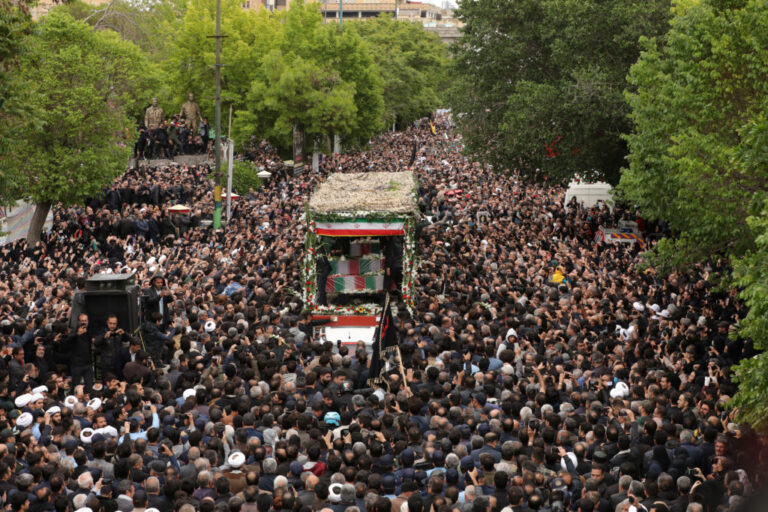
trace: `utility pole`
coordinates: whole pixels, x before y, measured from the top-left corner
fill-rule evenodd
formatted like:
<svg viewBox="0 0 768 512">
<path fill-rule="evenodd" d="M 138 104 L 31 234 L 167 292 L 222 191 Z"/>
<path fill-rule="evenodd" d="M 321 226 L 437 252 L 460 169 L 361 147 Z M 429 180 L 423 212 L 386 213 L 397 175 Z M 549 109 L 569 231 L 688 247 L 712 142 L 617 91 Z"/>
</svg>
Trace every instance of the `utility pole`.
<svg viewBox="0 0 768 512">
<path fill-rule="evenodd" d="M 215 104 L 215 133 L 214 144 L 215 166 L 214 210 L 213 227 L 215 231 L 221 228 L 222 201 L 222 187 L 221 180 L 222 176 L 220 167 L 221 163 L 221 150 L 220 146 L 221 134 L 221 41 L 222 37 L 221 32 L 221 0 L 216 0 L 216 35 L 214 36 L 216 40 L 216 60 L 215 69 L 216 81 Z"/>
<path fill-rule="evenodd" d="M 339 0 L 339 24 L 341 29 L 343 29 L 343 0 Z"/>
</svg>

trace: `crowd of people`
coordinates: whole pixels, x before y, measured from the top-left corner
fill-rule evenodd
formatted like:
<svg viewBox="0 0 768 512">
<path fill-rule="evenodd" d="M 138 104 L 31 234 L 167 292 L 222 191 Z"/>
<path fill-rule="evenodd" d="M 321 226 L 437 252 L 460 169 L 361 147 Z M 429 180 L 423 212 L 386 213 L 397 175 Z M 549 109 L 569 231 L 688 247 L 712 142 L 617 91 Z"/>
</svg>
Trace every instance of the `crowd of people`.
<svg viewBox="0 0 768 512">
<path fill-rule="evenodd" d="M 147 160 L 154 159 L 172 159 L 176 156 L 187 154 L 204 154 L 208 151 L 211 139 L 211 128 L 206 118 L 203 118 L 196 133 L 188 129 L 179 115 L 175 115 L 169 119 L 164 119 L 159 126 L 149 127 L 142 123 L 137 129 L 138 135 L 134 147 L 133 158 Z"/>
<path fill-rule="evenodd" d="M 0 495 L 6 510 L 108 512 L 153 511 L 305 512 L 732 512 L 761 509 L 768 457 L 766 438 L 735 422 L 727 403 L 738 387 L 731 379 L 730 366 L 755 353 L 750 343 L 728 335 L 745 310 L 732 293 L 713 288 L 710 278 L 725 268 L 722 260 L 668 277 L 639 267 L 638 246 L 595 244 L 596 229 L 637 218 L 634 211 L 564 205 L 562 187 L 522 182 L 514 173 L 497 173 L 461 155 L 462 143 L 448 116 L 436 116 L 434 133 L 426 119 L 404 131 L 379 135 L 365 151 L 327 157 L 318 171 L 288 172 L 269 144 L 254 146 L 247 156 L 274 174 L 256 191 L 241 191 L 227 228 L 215 233 L 205 224 L 214 210 L 209 167 L 166 166 L 132 169 L 87 205 L 55 210 L 53 227 L 38 246 L 19 241 L 0 247 L 0 339 L 5 354 L 0 367 Z M 419 230 L 418 294 L 413 317 L 401 307 L 396 319 L 402 361 L 391 358 L 381 386 L 369 387 L 369 357 L 365 345 L 348 346 L 320 336 L 299 299 L 305 228 L 300 219 L 309 193 L 330 172 L 391 171 L 412 168 L 420 182 L 418 202 L 425 219 Z M 120 325 L 117 310 L 98 328 L 80 306 L 88 276 L 131 273 L 142 291 L 140 328 Z M 170 206 L 188 204 L 189 212 L 173 213 Z"/>
</svg>

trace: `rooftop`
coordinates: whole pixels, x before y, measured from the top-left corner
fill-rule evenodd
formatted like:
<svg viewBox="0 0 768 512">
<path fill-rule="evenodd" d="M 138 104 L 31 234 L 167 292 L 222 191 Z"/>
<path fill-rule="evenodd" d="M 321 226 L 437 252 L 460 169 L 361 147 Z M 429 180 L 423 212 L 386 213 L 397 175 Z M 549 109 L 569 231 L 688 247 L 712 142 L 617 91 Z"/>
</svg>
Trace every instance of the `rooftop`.
<svg viewBox="0 0 768 512">
<path fill-rule="evenodd" d="M 415 198 L 416 180 L 412 171 L 400 172 L 335 173 L 330 175 L 327 180 L 316 188 L 309 202 L 309 207 L 311 211 L 318 213 L 380 213 L 409 215 L 417 213 L 418 209 Z"/>
</svg>

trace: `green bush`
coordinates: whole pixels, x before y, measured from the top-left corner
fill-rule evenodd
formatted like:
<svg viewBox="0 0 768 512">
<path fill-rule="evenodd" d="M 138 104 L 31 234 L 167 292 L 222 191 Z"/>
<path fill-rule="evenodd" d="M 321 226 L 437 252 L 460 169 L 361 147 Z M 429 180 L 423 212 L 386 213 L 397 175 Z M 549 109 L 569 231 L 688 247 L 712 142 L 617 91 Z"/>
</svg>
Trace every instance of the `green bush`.
<svg viewBox="0 0 768 512">
<path fill-rule="evenodd" d="M 233 191 L 241 195 L 246 195 L 251 188 L 258 190 L 261 185 L 261 180 L 258 176 L 259 169 L 249 161 L 235 161 L 233 168 Z"/>
</svg>

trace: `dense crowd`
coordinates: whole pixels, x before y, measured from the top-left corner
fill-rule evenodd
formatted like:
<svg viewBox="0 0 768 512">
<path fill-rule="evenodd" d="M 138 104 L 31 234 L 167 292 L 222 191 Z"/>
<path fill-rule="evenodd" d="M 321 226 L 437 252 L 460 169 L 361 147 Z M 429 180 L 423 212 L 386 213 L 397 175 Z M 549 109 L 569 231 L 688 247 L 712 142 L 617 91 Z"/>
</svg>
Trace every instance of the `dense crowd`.
<svg viewBox="0 0 768 512">
<path fill-rule="evenodd" d="M 147 126 L 143 123 L 137 127 L 137 137 L 134 146 L 133 157 L 137 159 L 171 159 L 178 155 L 203 154 L 208 151 L 212 131 L 207 119 L 203 118 L 197 131 L 188 129 L 178 114 L 168 119 L 164 119 L 159 126 Z"/>
<path fill-rule="evenodd" d="M 5 357 L 0 370 L 0 494 L 7 510 L 49 511 L 412 512 L 736 512 L 759 500 L 768 461 L 767 439 L 736 423 L 726 403 L 736 390 L 729 367 L 754 353 L 751 345 L 728 335 L 744 311 L 732 293 L 715 290 L 708 280 L 726 265 L 718 261 L 667 278 L 637 267 L 639 247 L 594 243 L 597 228 L 637 219 L 636 211 L 564 205 L 562 187 L 530 184 L 465 159 L 449 118 L 437 116 L 434 134 L 426 120 L 404 131 L 374 138 L 369 151 L 327 157 L 319 171 L 288 172 L 269 144 L 253 145 L 247 156 L 274 174 L 257 191 L 240 191 L 228 228 L 214 234 L 206 224 L 214 209 L 208 168 L 175 165 L 132 169 L 86 206 L 55 210 L 53 227 L 38 246 L 17 242 L 0 247 L 0 334 Z M 401 307 L 397 319 L 402 361 L 391 360 L 382 387 L 369 388 L 368 351 L 319 338 L 298 296 L 305 229 L 300 220 L 309 192 L 330 172 L 399 170 L 409 167 L 418 174 L 420 208 L 418 294 L 413 318 Z M 133 333 L 113 316 L 97 330 L 88 316 L 77 314 L 86 278 L 98 273 L 133 273 L 142 290 L 142 325 Z M 172 213 L 170 206 L 190 205 L 189 212 Z"/>
</svg>

